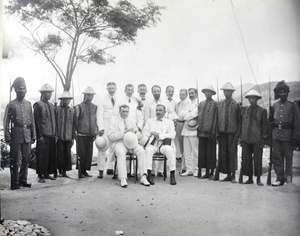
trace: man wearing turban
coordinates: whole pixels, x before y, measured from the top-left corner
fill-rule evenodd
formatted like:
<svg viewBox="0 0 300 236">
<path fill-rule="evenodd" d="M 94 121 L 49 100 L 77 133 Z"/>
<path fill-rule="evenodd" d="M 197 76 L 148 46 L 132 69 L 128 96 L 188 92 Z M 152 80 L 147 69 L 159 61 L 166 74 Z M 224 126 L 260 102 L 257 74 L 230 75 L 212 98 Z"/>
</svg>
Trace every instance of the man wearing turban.
<svg viewBox="0 0 300 236">
<path fill-rule="evenodd" d="M 297 140 L 300 140 L 300 123 L 299 112 L 298 108 L 295 103 L 287 100 L 290 90 L 288 85 L 284 81 L 280 81 L 276 86 L 274 90 L 275 95 L 275 99 L 278 99 L 274 103 L 270 112 L 270 120 L 272 127 L 272 140 L 273 144 L 272 157 L 272 161 L 277 178 L 276 177 L 276 181 L 271 186 L 282 186 L 285 182 L 290 183 L 292 182 L 292 171 L 293 149 L 294 149 L 293 144 L 296 144 Z"/>
<path fill-rule="evenodd" d="M 25 81 L 22 77 L 16 78 L 11 87 L 11 91 L 14 87 L 16 94 L 16 99 L 10 102 L 6 107 L 4 119 L 4 130 L 5 140 L 11 147 L 10 153 L 10 157 L 12 162 L 13 170 L 13 179 L 12 190 L 16 189 L 20 189 L 20 186 L 27 187 L 31 187 L 31 184 L 27 182 L 28 168 L 31 148 L 31 144 L 35 142 L 36 138 L 36 133 L 34 120 L 31 103 L 24 99 L 27 91 Z M 21 153 L 21 167 L 20 164 L 19 157 L 19 153 Z"/>
</svg>

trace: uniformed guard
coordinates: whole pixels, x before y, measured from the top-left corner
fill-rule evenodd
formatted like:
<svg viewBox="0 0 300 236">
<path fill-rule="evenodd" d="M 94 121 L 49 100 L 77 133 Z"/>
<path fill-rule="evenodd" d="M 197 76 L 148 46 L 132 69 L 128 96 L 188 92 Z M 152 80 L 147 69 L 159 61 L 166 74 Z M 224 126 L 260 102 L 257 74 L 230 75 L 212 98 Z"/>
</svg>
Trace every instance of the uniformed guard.
<svg viewBox="0 0 300 236">
<path fill-rule="evenodd" d="M 73 145 L 75 136 L 75 109 L 69 106 L 70 102 L 73 98 L 68 91 L 64 91 L 59 98 L 61 102 L 57 109 L 57 161 L 59 173 L 58 177 L 68 177 L 66 171 L 72 170 L 71 153 L 71 149 Z"/>
<path fill-rule="evenodd" d="M 31 145 L 35 142 L 36 137 L 36 133 L 31 103 L 24 99 L 27 91 L 25 81 L 22 77 L 16 78 L 11 87 L 15 89 L 16 95 L 17 97 L 6 106 L 5 114 L 4 119 L 4 129 L 5 141 L 11 146 L 10 153 L 10 157 L 12 162 L 13 170 L 13 186 L 12 190 L 16 189 L 20 189 L 20 186 L 27 187 L 31 187 L 31 183 L 28 183 L 27 180 L 29 161 L 31 149 Z M 19 153 L 21 153 L 21 166 L 20 166 Z M 19 173 L 19 166 L 21 171 Z"/>
<path fill-rule="evenodd" d="M 232 98 L 232 95 L 235 90 L 231 83 L 227 82 L 221 89 L 225 95 L 225 99 L 220 102 L 218 108 L 218 123 L 219 153 L 218 166 L 215 173 L 214 180 L 219 180 L 219 172 L 227 174 L 226 178 L 221 181 L 230 181 L 233 183 L 237 183 L 235 176 L 235 174 L 237 167 L 237 145 L 239 132 L 238 127 L 239 118 L 240 111 L 238 103 Z"/>
<path fill-rule="evenodd" d="M 56 134 L 56 123 L 54 105 L 49 101 L 52 95 L 53 89 L 50 85 L 46 83 L 40 88 L 41 97 L 40 101 L 36 102 L 34 105 L 34 117 L 36 126 L 37 138 L 37 165 L 38 183 L 45 183 L 45 179 L 55 180 L 57 174 L 56 151 L 56 146 L 55 142 Z M 50 174 L 54 174 L 54 177 L 50 176 Z"/>
<path fill-rule="evenodd" d="M 212 99 L 212 96 L 216 94 L 215 90 L 211 85 L 201 90 L 205 94 L 206 100 L 200 102 L 198 109 L 198 126 L 199 148 L 198 165 L 199 169 L 198 173 L 198 177 L 205 178 L 213 179 L 214 170 L 216 167 L 216 145 L 217 111 L 217 102 Z M 201 177 L 201 168 L 206 168 L 206 174 Z"/>
<path fill-rule="evenodd" d="M 98 130 L 96 121 L 97 107 L 96 105 L 92 103 L 93 98 L 96 93 L 91 87 L 87 87 L 83 92 L 84 96 L 83 102 L 76 106 L 76 128 L 75 126 L 77 140 L 76 144 L 77 148 L 77 154 L 80 158 L 80 162 L 81 174 L 80 178 L 85 177 L 93 177 L 86 172 L 91 169 L 91 165 L 93 152 L 93 142 L 98 134 Z"/>
<path fill-rule="evenodd" d="M 270 113 L 270 118 L 272 130 L 272 138 L 273 146 L 272 157 L 272 161 L 277 178 L 276 177 L 276 181 L 271 186 L 279 186 L 284 184 L 284 182 L 291 183 L 292 181 L 292 172 L 293 150 L 294 149 L 293 144 L 295 145 L 300 139 L 300 129 L 299 112 L 298 108 L 294 102 L 287 100 L 290 90 L 288 85 L 284 81 L 280 81 L 274 89 L 275 99 L 277 99 L 274 103 Z"/>
<path fill-rule="evenodd" d="M 257 176 L 257 182 L 256 180 L 258 186 L 263 186 L 260 178 L 262 174 L 262 160 L 263 148 L 267 141 L 268 136 L 267 133 L 268 128 L 267 127 L 267 110 L 257 105 L 257 101 L 262 98 L 260 94 L 255 90 L 252 90 L 247 93 L 245 97 L 249 100 L 250 106 L 245 107 L 241 109 L 241 133 L 240 137 L 242 148 L 242 163 L 241 174 L 249 177 L 247 181 L 243 184 L 253 184 L 253 160 L 254 162 L 254 175 Z"/>
</svg>

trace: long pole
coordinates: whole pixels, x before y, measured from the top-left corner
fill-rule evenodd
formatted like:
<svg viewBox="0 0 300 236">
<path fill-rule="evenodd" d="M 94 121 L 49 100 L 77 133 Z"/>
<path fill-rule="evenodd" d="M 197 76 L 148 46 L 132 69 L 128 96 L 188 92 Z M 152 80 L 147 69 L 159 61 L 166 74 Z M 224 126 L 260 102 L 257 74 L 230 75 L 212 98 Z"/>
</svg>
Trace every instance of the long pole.
<svg viewBox="0 0 300 236">
<path fill-rule="evenodd" d="M 240 166 L 239 181 L 239 183 L 242 183 L 243 181 L 242 166 L 242 156 L 239 158 L 241 159 L 240 164 L 241 162 Z M 241 99 L 241 108 L 242 110 L 243 100 L 243 96 L 242 81 L 242 77 L 240 77 L 240 85 L 241 93 L 240 91 Z"/>
</svg>

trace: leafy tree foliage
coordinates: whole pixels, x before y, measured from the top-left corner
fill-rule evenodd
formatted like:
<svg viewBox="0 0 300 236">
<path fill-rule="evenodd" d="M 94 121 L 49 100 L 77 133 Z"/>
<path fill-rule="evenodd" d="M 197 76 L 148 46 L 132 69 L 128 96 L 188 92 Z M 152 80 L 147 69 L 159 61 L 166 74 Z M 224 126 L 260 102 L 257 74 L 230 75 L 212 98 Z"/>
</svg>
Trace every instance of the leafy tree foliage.
<svg viewBox="0 0 300 236">
<path fill-rule="evenodd" d="M 114 57 L 107 52 L 108 49 L 124 43 L 134 42 L 137 35 L 138 30 L 155 25 L 159 21 L 160 11 L 162 8 L 151 3 L 147 3 L 143 8 L 138 8 L 126 0 L 122 0 L 115 3 L 111 3 L 107 0 L 8 0 L 8 4 L 5 6 L 7 14 L 15 15 L 29 33 L 30 37 L 23 38 L 26 46 L 43 56 L 49 61 L 57 73 L 65 90 L 69 92 L 73 75 L 75 69 L 78 64 L 84 62 L 89 63 L 93 62 L 102 65 L 110 62 L 114 62 Z M 68 57 L 64 66 L 58 62 L 58 53 L 66 48 L 68 51 Z M 62 66 L 66 68 L 64 72 Z"/>
</svg>

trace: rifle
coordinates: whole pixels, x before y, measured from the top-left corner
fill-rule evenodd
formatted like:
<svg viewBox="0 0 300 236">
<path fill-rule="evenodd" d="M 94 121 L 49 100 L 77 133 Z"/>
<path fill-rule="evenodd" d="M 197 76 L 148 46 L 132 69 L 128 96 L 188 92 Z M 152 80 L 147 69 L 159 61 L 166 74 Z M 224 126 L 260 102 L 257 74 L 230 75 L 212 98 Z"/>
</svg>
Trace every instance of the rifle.
<svg viewBox="0 0 300 236">
<path fill-rule="evenodd" d="M 14 182 L 14 167 L 13 160 L 10 154 L 9 159 L 10 173 L 11 185 L 10 183 L 11 187 L 11 190 L 14 190 L 15 189 Z M 10 120 L 10 131 L 12 128 L 11 111 L 10 107 L 11 99 L 11 93 L 12 89 L 11 80 L 11 76 L 10 79 L 10 86 L 9 101 L 8 114 L 7 114 Z"/>
<path fill-rule="evenodd" d="M 242 169 L 242 155 L 240 159 L 241 159 L 240 164 L 241 162 L 241 165 L 239 175 L 239 182 L 240 184 L 243 183 L 243 178 Z M 240 79 L 241 93 L 240 92 L 241 98 L 241 108 L 243 103 L 243 98 L 242 83 L 242 76 Z"/>
<path fill-rule="evenodd" d="M 77 163 L 78 175 L 78 179 L 82 178 L 81 164 L 80 157 L 78 154 L 78 145 L 77 134 L 75 134 L 76 148 L 76 157 Z M 76 112 L 75 101 L 74 87 L 73 80 L 72 81 L 72 86 L 73 102 L 73 107 L 75 110 L 75 114 Z M 75 126 L 77 125 L 77 121 L 76 122 Z M 76 113 L 76 115 L 77 118 L 77 115 Z M 78 118 L 75 119 L 78 120 L 76 119 Z"/>
<path fill-rule="evenodd" d="M 272 151 L 273 147 L 272 142 L 272 131 L 273 113 L 274 113 L 273 108 L 271 105 L 271 92 L 270 77 L 269 79 L 269 134 L 270 146 L 269 163 L 268 170 L 267 181 L 267 185 L 271 185 L 271 180 L 272 162 Z"/>
</svg>

